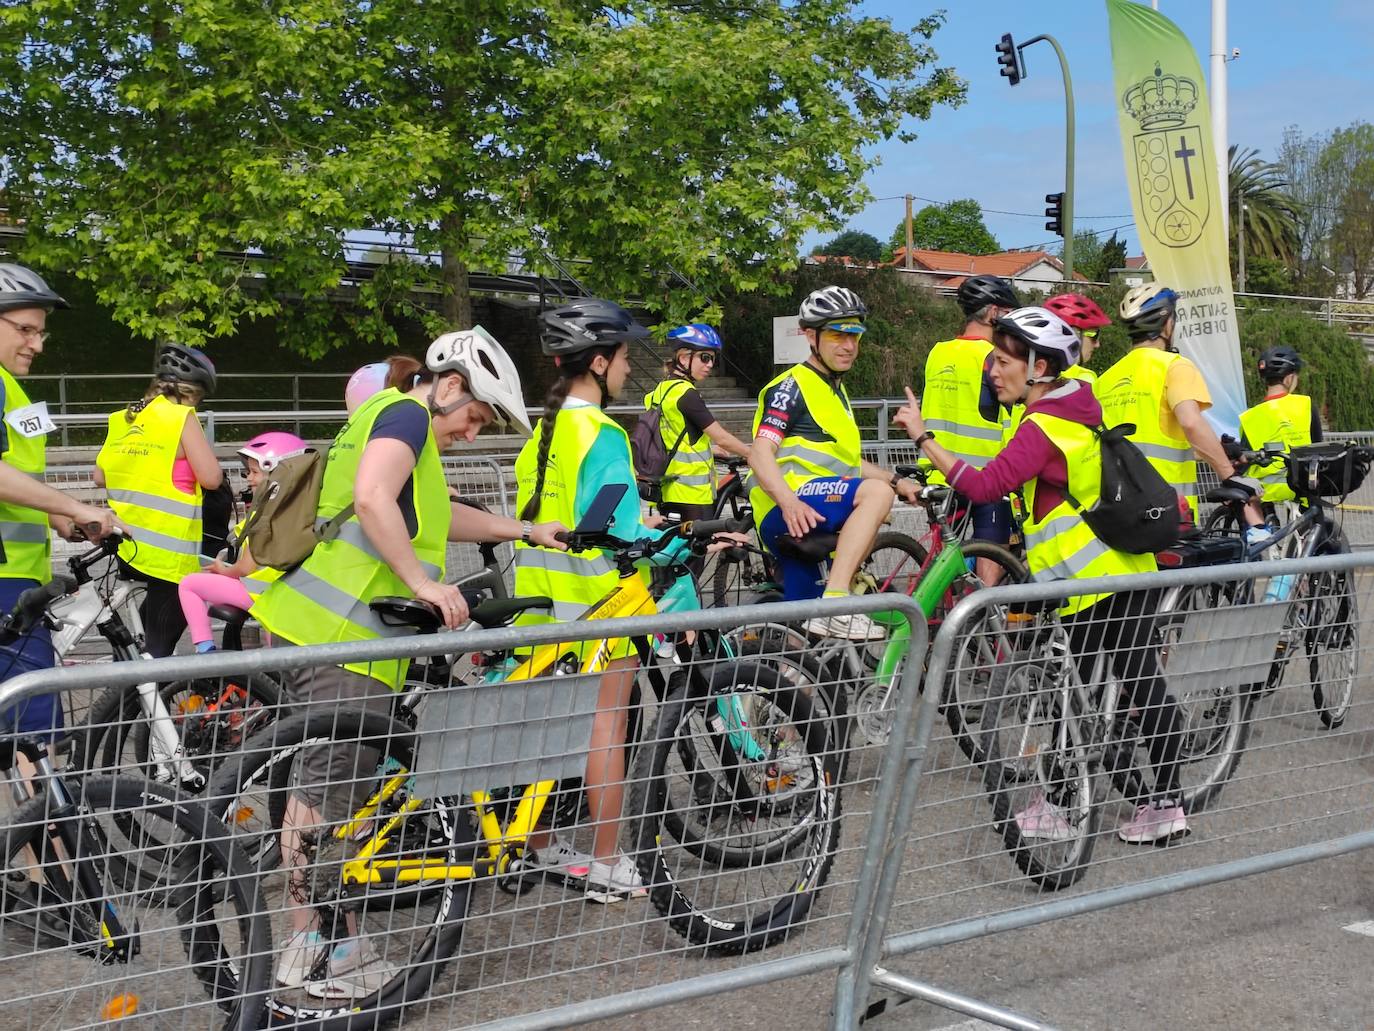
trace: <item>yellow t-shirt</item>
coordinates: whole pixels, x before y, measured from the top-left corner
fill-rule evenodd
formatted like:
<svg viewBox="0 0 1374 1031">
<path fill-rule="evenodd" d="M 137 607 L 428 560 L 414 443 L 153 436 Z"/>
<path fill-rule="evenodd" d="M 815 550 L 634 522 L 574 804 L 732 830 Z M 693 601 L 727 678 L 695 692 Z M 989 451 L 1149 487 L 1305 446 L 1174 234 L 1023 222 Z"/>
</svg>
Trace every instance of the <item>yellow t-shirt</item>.
<svg viewBox="0 0 1374 1031">
<path fill-rule="evenodd" d="M 1189 400 L 1196 401 L 1201 411 L 1206 411 L 1212 404 L 1209 391 L 1197 367 L 1185 356 L 1171 364 L 1167 372 L 1165 390 L 1161 400 L 1160 426 L 1165 435 L 1178 439 L 1185 438 L 1185 434 L 1172 410 L 1180 403 Z"/>
</svg>

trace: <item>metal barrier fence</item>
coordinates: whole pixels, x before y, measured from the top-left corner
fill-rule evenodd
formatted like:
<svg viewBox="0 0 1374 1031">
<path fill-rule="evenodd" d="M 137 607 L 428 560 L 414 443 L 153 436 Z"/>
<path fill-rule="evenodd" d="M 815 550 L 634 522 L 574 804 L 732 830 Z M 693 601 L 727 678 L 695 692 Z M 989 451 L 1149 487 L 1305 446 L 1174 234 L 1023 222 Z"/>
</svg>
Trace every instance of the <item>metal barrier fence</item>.
<svg viewBox="0 0 1374 1031">
<path fill-rule="evenodd" d="M 1106 580 L 999 587 L 970 594 L 950 613 L 933 640 L 925 683 L 948 683 L 967 694 L 961 699 L 925 690 L 908 746 L 902 787 L 860 974 L 875 988 L 924 999 L 1010 1027 L 1040 1026 L 932 990 L 884 967 L 896 957 L 1374 846 L 1374 701 L 1369 689 L 1374 555 L 1355 555 L 1191 569 Z M 1078 663 L 1068 659 L 1060 622 L 1044 612 L 1066 598 L 1106 587 L 1152 591 L 1143 611 L 1154 614 L 1155 644 L 1131 653 L 1131 638 L 1102 640 L 1084 625 L 1098 619 L 1089 608 L 1070 637 Z M 1097 668 L 1080 694 L 1069 671 L 1111 652 L 1156 656 L 1169 693 L 1150 693 L 1150 666 Z M 1289 578 L 1287 602 L 1265 601 L 1267 585 L 1280 571 Z M 1149 848 L 1122 840 L 1122 833 L 1143 840 L 1159 835 L 1173 847 Z M 1184 809 L 1134 807 L 1165 796 L 1182 801 Z M 1177 784 L 1158 782 L 1176 755 Z M 1177 733 L 1170 731 L 1170 706 L 1178 713 Z"/>
<path fill-rule="evenodd" d="M 675 1003 L 748 1025 L 758 1016 L 757 992 L 773 981 L 849 969 L 844 984 L 854 985 L 918 693 L 926 621 L 909 597 L 875 597 L 409 637 L 309 648 L 282 648 L 36 671 L 0 684 L 0 710 L 38 693 L 109 694 L 115 717 L 83 729 L 72 751 L 86 763 L 8 819 L 0 928 L 0 1027 L 20 1029 L 95 1027 L 122 1015 L 131 1027 L 244 1029 L 269 1026 L 379 1028 L 401 1018 L 408 1031 L 461 1027 L 545 1029 Z M 844 695 L 872 674 L 858 645 L 819 668 L 788 627 L 818 614 L 896 612 L 913 628 L 895 669 L 890 743 L 881 751 L 853 738 Z M 574 667 L 602 635 L 670 635 L 695 633 L 696 652 L 654 662 L 663 679 L 640 673 L 638 699 Z M 602 906 L 587 894 L 607 875 L 590 858 L 619 852 L 634 857 L 651 895 Z M 330 663 L 358 662 L 378 673 L 400 657 L 411 661 L 404 694 L 337 701 L 358 686 Z M 507 650 L 533 647 L 552 672 L 505 682 Z M 827 1012 L 835 981 L 811 978 L 788 993 L 813 1012 Z M 616 740 L 621 719 L 636 744 L 625 775 L 602 744 Z M 159 685 L 167 715 L 144 715 L 139 688 Z M 536 830 L 516 825 L 535 798 L 548 803 Z M 840 996 L 833 1026 L 849 1026 L 854 1000 Z M 180 753 L 158 744 L 169 720 Z M 618 826 L 615 788 L 627 795 Z"/>
</svg>

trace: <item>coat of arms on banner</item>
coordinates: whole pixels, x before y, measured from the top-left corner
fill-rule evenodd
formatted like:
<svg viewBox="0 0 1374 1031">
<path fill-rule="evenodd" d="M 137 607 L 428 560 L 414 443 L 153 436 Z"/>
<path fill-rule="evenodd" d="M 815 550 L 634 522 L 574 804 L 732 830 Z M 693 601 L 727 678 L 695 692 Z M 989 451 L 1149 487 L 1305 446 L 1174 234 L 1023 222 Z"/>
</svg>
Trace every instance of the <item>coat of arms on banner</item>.
<svg viewBox="0 0 1374 1031">
<path fill-rule="evenodd" d="M 1164 73 L 1157 63 L 1153 75 L 1130 87 L 1122 96 L 1123 107 L 1145 130 L 1133 136 L 1133 160 L 1145 221 L 1144 229 L 1160 243 L 1171 248 L 1187 247 L 1199 239 L 1210 212 L 1210 184 L 1215 173 L 1206 156 L 1205 138 L 1200 126 L 1185 123 L 1198 101 L 1198 87 L 1192 79 Z"/>
</svg>

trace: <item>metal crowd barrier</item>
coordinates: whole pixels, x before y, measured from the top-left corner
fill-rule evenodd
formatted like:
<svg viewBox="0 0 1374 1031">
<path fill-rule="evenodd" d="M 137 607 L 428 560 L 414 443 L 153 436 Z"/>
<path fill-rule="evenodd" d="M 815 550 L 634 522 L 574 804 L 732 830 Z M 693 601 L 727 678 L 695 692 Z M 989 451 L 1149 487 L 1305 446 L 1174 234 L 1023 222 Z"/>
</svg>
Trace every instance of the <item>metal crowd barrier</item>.
<svg viewBox="0 0 1374 1031">
<path fill-rule="evenodd" d="M 855 1001 L 835 994 L 836 971 L 854 986 L 900 780 L 926 643 L 924 617 L 908 597 L 865 597 L 561 625 L 442 633 L 318 647 L 285 647 L 39 671 L 0 683 L 0 710 L 39 693 L 125 692 L 133 700 L 141 683 L 158 683 L 188 755 L 160 753 L 135 701 L 119 720 L 83 730 L 95 769 L 72 771 L 65 782 L 90 811 L 77 816 L 31 801 L 24 829 L 101 827 L 85 835 L 106 925 L 136 928 L 140 947 L 100 963 L 101 923 L 75 900 L 57 900 L 34 929 L 36 906 L 12 906 L 0 924 L 0 1026 L 17 1030 L 97 1026 L 116 1018 L 156 1028 L 253 1028 L 270 1005 L 280 1026 L 306 1026 L 318 1007 L 357 1011 L 357 1027 L 549 1029 L 678 1003 L 679 1011 L 757 1027 L 761 991 L 787 979 L 790 1000 L 841 1028 L 850 1026 Z M 602 906 L 588 899 L 576 866 L 561 876 L 512 877 L 474 867 L 479 800 L 490 819 L 509 815 L 522 783 L 560 779 L 547 811 L 561 840 L 590 853 L 597 829 L 577 782 L 587 771 L 592 723 L 614 717 L 636 727 L 617 845 L 628 855 L 655 850 L 654 895 Z M 811 669 L 793 626 L 816 614 L 898 612 L 912 624 L 910 651 L 901 665 L 887 749 L 864 747 L 838 702 L 865 676 L 864 668 Z M 639 705 L 621 706 L 603 694 L 599 677 L 563 673 L 510 683 L 484 678 L 473 656 L 551 645 L 562 655 L 606 636 L 687 632 L 730 631 L 741 657 L 719 648 L 685 665 L 665 659 L 666 691 L 641 673 Z M 371 717 L 333 701 L 340 662 L 386 663 L 410 659 L 411 716 L 386 692 L 368 699 Z M 283 947 L 304 911 L 338 952 L 310 940 L 297 988 L 265 982 L 264 966 L 282 972 Z M 71 864 L 52 852 L 35 862 L 11 849 L 1 887 L 23 900 Z M 309 994 L 360 991 L 409 967 L 411 1004 L 402 1015 L 395 997 L 319 999 Z M 708 704 L 685 704 L 675 691 L 697 672 L 713 687 Z M 429 863 L 409 884 L 386 883 L 399 858 Z M 343 893 L 340 873 L 351 868 L 368 885 Z M 517 858 L 517 838 L 507 838 L 495 852 Z M 461 866 L 478 870 L 471 880 L 444 872 Z M 348 967 L 347 956 L 365 956 L 363 971 Z"/>
<path fill-rule="evenodd" d="M 871 989 L 932 1002 L 1008 1027 L 1039 1027 L 1032 1019 L 992 1015 L 982 1005 L 936 993 L 888 967 L 911 954 L 1368 848 L 1374 843 L 1374 705 L 1369 688 L 1374 555 L 1359 553 L 1312 559 L 1188 569 L 1102 580 L 1006 586 L 973 593 L 954 607 L 932 642 L 924 693 L 906 749 L 902 786 L 854 997 L 861 1003 Z M 1124 843 L 1116 833 L 1149 790 L 1153 767 L 1141 728 L 1149 704 L 1139 695 L 1122 708 L 1124 730 L 1078 755 L 1096 754 L 1092 797 L 1079 778 L 1085 766 L 1066 763 L 1048 736 L 1063 727 L 1064 698 L 1055 692 L 1048 617 L 1037 609 L 1105 588 L 1157 592 L 1159 614 L 1174 591 L 1185 592 L 1189 611 L 1157 616 L 1156 654 L 1181 717 L 1179 789 L 1197 800 L 1187 815 L 1188 835 L 1164 849 Z M 982 751 L 971 760 L 931 684 L 958 683 L 973 702 L 971 724 Z M 1301 584 L 1291 604 L 1263 601 L 1268 578 L 1282 572 Z M 1034 822 L 1034 806 L 1047 800 L 1061 804 L 1065 825 Z M 1091 856 L 1075 865 L 1086 837 Z M 1211 778 L 1218 786 L 1209 799 L 1201 791 Z M 1062 1010 L 1044 1015 L 1073 1025 Z M 1102 705 L 1098 681 L 1090 704 Z"/>
</svg>

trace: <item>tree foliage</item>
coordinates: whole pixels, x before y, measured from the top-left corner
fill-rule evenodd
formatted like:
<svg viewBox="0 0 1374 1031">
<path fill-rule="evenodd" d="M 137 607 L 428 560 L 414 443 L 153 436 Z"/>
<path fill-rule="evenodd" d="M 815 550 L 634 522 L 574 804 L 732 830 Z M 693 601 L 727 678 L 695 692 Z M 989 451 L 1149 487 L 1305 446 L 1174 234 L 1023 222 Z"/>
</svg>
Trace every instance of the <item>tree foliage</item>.
<svg viewBox="0 0 1374 1031">
<path fill-rule="evenodd" d="M 913 216 L 913 237 L 916 248 L 942 250 L 974 255 L 992 254 L 1001 250 L 999 243 L 985 225 L 980 204 L 974 199 L 961 199 L 942 205 L 926 205 Z M 906 246 L 905 218 L 894 229 L 889 246 L 892 251 Z"/>
<path fill-rule="evenodd" d="M 1366 297 L 1374 283 L 1374 124 L 1358 123 L 1333 133 L 1319 160 L 1334 187 L 1335 206 L 1330 244 L 1334 267 L 1341 273 L 1350 272 L 1352 286 L 1351 295 L 1357 298 Z"/>
<path fill-rule="evenodd" d="M 812 253 L 830 256 L 848 256 L 864 262 L 876 263 L 883 257 L 883 248 L 878 239 L 869 233 L 852 229 L 848 229 L 836 235 Z"/>
<path fill-rule="evenodd" d="M 480 0 L 428 5 L 406 0 L 294 0 L 287 5 L 185 0 L 0 0 L 0 103 L 9 116 L 0 180 L 28 221 L 24 257 L 45 269 L 74 269 L 139 337 L 202 343 L 256 317 L 283 316 L 300 350 L 315 354 L 357 334 L 389 342 L 395 316 L 419 317 L 435 329 L 470 323 L 468 270 L 504 271 L 512 260 L 536 271 L 556 272 L 551 255 L 580 260 L 575 273 L 590 289 L 642 301 L 673 319 L 704 308 L 727 286 L 749 289 L 793 264 L 806 234 L 837 228 L 870 199 L 862 185 L 873 143 L 910 132 L 936 105 L 960 103 L 965 87 L 929 46 L 943 16 L 924 17 L 909 32 L 858 13 L 856 0 L 739 0 L 685 4 L 662 0 Z M 354 283 L 356 303 L 341 310 L 334 295 L 348 274 L 346 233 L 380 229 L 436 260 L 392 262 Z"/>
<path fill-rule="evenodd" d="M 1105 240 L 1094 230 L 1080 229 L 1074 233 L 1074 271 L 1094 282 L 1107 282 L 1111 270 L 1125 267 L 1126 243 L 1114 232 Z M 1062 260 L 1063 250 L 1062 245 L 1055 252 Z"/>
<path fill-rule="evenodd" d="M 1233 145 L 1229 148 L 1229 183 L 1230 229 L 1232 254 L 1236 254 L 1243 210 L 1246 255 L 1276 259 L 1286 263 L 1294 262 L 1300 249 L 1297 204 L 1288 192 L 1288 184 L 1283 167 L 1262 159 L 1257 150 Z"/>
</svg>

